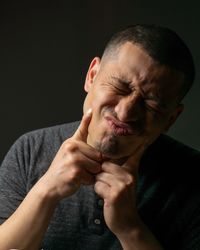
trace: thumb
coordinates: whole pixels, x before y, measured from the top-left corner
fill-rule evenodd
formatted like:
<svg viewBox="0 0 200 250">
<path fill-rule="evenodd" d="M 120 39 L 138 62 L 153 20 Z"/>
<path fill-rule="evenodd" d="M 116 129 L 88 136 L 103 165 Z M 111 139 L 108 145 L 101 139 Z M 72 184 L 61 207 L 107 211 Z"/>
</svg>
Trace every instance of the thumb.
<svg viewBox="0 0 200 250">
<path fill-rule="evenodd" d="M 78 128 L 73 136 L 74 139 L 81 140 L 81 141 L 86 142 L 87 140 L 88 132 L 88 128 L 91 120 L 92 114 L 92 109 L 90 109 L 86 112 L 87 113 L 83 115 L 81 122 Z"/>
</svg>

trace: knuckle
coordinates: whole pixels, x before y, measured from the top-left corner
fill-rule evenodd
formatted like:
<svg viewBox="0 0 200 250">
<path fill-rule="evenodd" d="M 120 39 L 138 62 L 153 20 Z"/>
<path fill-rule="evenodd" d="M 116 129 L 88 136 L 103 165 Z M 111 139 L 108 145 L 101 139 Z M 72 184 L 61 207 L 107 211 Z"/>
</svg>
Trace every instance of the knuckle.
<svg viewBox="0 0 200 250">
<path fill-rule="evenodd" d="M 67 165 L 71 167 L 72 169 L 73 167 L 77 168 L 83 164 L 83 161 L 81 157 L 75 154 L 73 155 L 69 153 L 68 153 L 66 158 L 67 160 Z"/>
<path fill-rule="evenodd" d="M 96 181 L 95 185 L 94 183 L 94 188 L 95 192 L 98 192 L 101 185 L 102 184 L 98 181 Z"/>
<path fill-rule="evenodd" d="M 122 182 L 118 183 L 118 196 L 119 196 L 124 193 L 124 192 L 127 188 L 127 187 L 126 183 Z"/>
<path fill-rule="evenodd" d="M 72 153 L 76 151 L 77 150 L 77 146 L 75 142 L 70 140 L 68 140 L 64 142 L 62 146 L 62 147 L 65 153 L 66 152 L 71 152 Z"/>
<path fill-rule="evenodd" d="M 120 194 L 119 190 L 115 189 L 114 190 L 113 188 L 112 193 L 110 197 L 110 201 L 114 203 L 116 201 L 119 199 Z"/>
<path fill-rule="evenodd" d="M 82 156 L 80 155 L 75 155 L 70 158 L 72 158 L 72 162 L 77 166 L 78 166 L 82 167 L 84 163 L 84 160 Z"/>
<path fill-rule="evenodd" d="M 122 181 L 118 182 L 118 183 L 117 187 L 113 188 L 111 198 L 113 202 L 115 202 L 121 198 L 119 197 L 121 197 L 128 192 L 129 192 L 130 189 L 132 189 L 135 183 L 135 180 L 133 176 L 129 175 L 129 177 L 128 175 L 125 181 Z"/>
<path fill-rule="evenodd" d="M 71 181 L 77 181 L 78 178 L 79 180 L 79 176 L 80 176 L 82 171 L 81 170 L 80 168 L 74 167 L 75 168 L 71 168 L 69 175 Z"/>
<path fill-rule="evenodd" d="M 126 181 L 126 185 L 127 187 L 131 187 L 134 186 L 135 182 L 135 180 L 134 176 L 133 176 L 129 174 L 130 175 L 127 175 Z"/>
</svg>

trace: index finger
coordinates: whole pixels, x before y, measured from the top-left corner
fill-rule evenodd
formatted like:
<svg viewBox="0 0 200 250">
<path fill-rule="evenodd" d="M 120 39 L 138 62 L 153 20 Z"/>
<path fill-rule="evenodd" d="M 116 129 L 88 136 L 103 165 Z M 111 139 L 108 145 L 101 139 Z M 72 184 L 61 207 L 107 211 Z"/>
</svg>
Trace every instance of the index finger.
<svg viewBox="0 0 200 250">
<path fill-rule="evenodd" d="M 87 113 L 83 115 L 81 122 L 78 128 L 73 136 L 74 139 L 81 140 L 81 141 L 86 142 L 87 140 L 88 132 L 88 128 L 91 120 L 92 114 L 92 109 L 90 109 L 86 112 Z"/>
</svg>

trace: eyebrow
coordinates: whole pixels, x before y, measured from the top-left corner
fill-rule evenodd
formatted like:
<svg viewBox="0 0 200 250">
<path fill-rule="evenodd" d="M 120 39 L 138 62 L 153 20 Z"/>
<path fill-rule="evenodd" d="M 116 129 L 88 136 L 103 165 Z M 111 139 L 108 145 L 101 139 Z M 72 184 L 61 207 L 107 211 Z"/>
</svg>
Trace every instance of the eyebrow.
<svg viewBox="0 0 200 250">
<path fill-rule="evenodd" d="M 132 82 L 131 81 L 127 81 L 127 79 L 126 78 L 122 76 L 118 77 L 110 75 L 112 76 L 110 77 L 114 80 L 116 80 L 121 83 L 126 84 L 131 84 Z"/>
</svg>

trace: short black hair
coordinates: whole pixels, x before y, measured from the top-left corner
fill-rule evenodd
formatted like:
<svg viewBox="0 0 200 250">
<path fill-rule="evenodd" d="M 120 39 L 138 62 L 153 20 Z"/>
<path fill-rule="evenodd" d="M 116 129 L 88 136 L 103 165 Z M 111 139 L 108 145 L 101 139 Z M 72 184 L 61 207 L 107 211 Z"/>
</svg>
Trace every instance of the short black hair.
<svg viewBox="0 0 200 250">
<path fill-rule="evenodd" d="M 166 27 L 156 25 L 140 24 L 135 24 L 137 25 L 132 25 L 118 32 L 112 36 L 110 40 L 107 44 L 104 51 L 103 56 L 105 56 L 115 51 L 115 50 L 126 42 L 131 42 L 139 46 L 146 51 L 149 56 L 160 64 L 165 65 L 171 68 L 181 72 L 184 76 L 184 80 L 182 89 L 179 98 L 181 101 L 190 89 L 194 81 L 195 75 L 195 68 L 193 58 L 189 49 L 180 37 L 172 30 Z"/>
</svg>

